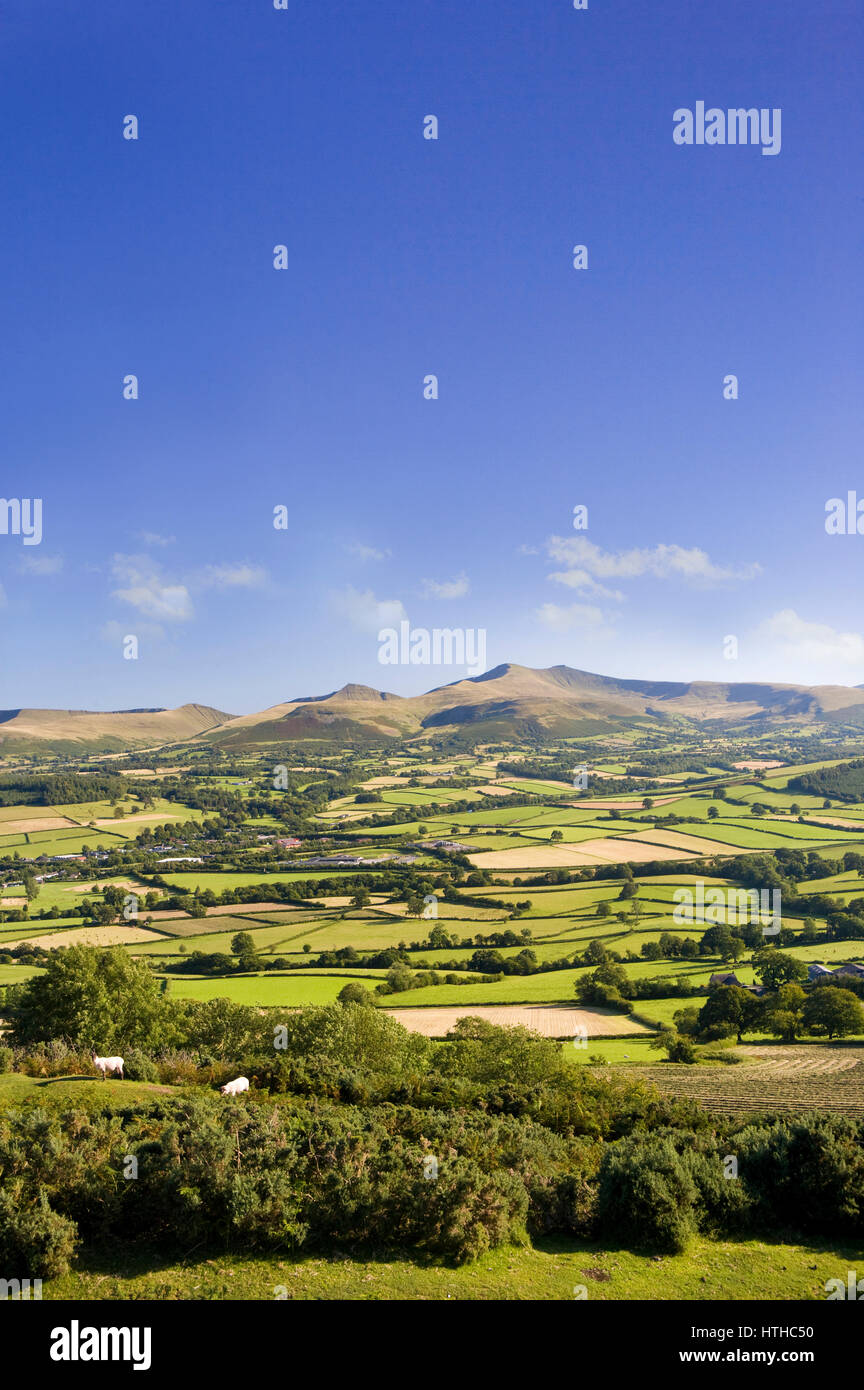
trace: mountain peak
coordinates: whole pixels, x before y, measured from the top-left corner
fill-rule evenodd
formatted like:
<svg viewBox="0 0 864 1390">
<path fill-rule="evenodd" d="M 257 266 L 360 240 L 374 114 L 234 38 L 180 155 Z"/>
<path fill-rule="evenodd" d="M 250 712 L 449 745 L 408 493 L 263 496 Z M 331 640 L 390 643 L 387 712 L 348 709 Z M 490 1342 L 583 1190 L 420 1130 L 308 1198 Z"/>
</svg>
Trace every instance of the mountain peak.
<svg viewBox="0 0 864 1390">
<path fill-rule="evenodd" d="M 333 694 L 330 698 L 350 700 L 367 701 L 387 700 L 399 698 L 391 694 L 363 684 L 347 683 Z"/>
<path fill-rule="evenodd" d="M 513 673 L 520 672 L 529 669 L 512 663 L 503 663 L 477 676 L 468 678 L 474 683 L 480 683 L 498 679 Z"/>
<path fill-rule="evenodd" d="M 323 696 L 315 696 L 299 697 L 288 703 L 294 704 L 321 703 L 332 701 L 375 702 L 398 700 L 398 696 L 361 684 L 349 683 Z"/>
</svg>

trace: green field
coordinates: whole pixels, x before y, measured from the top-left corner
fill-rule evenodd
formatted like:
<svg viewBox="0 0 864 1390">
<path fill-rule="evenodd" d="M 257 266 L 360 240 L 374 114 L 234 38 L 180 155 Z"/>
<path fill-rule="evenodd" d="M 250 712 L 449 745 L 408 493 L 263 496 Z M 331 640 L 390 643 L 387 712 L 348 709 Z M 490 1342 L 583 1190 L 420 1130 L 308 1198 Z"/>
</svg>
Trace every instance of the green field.
<svg viewBox="0 0 864 1390">
<path fill-rule="evenodd" d="M 43 973 L 41 969 L 22 965 L 9 966 L 0 964 L 0 986 L 23 983 L 37 975 Z"/>
<path fill-rule="evenodd" d="M 361 976 L 357 973 L 302 975 L 298 972 L 289 974 L 272 973 L 262 975 L 236 976 L 210 979 L 176 976 L 169 977 L 169 993 L 178 997 L 197 999 L 229 998 L 238 1003 L 260 1005 L 265 1007 L 314 1005 L 332 1003 L 346 983 Z"/>
<path fill-rule="evenodd" d="M 247 932 L 252 936 L 256 951 L 266 954 L 287 954 L 278 948 L 282 943 L 295 942 L 295 951 L 302 944 L 299 925 L 292 928 L 282 924 L 263 926 L 256 926 L 253 918 L 222 917 L 209 919 L 211 926 L 223 925 L 223 930 L 197 934 L 190 938 L 189 934 L 178 933 L 170 938 L 130 947 L 130 952 L 137 956 L 156 956 L 177 957 L 199 951 L 206 953 L 229 952 L 232 939 L 239 932 Z M 154 925 L 161 931 L 176 924 L 160 922 Z M 310 941 L 317 941 L 316 936 L 309 936 Z"/>
</svg>

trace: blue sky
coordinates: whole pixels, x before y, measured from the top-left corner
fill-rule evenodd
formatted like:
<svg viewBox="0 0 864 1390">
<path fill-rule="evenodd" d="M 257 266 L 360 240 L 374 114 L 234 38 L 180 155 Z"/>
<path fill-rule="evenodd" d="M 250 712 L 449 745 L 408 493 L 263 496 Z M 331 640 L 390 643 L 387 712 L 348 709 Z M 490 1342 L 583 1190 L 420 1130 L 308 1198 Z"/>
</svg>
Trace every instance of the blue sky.
<svg viewBox="0 0 864 1390">
<path fill-rule="evenodd" d="M 113 708 L 204 702 L 238 713 L 358 681 L 408 694 L 462 677 L 465 669 L 380 666 L 377 630 L 400 616 L 416 627 L 484 628 L 488 667 L 508 660 L 654 678 L 864 683 L 863 536 L 826 536 L 825 501 L 864 485 L 861 457 L 861 9 L 853 0 L 790 7 L 787 0 L 682 6 L 675 0 L 591 0 L 585 12 L 562 0 L 380 0 L 273 8 L 272 0 L 70 0 L 60 8 L 6 0 L 0 25 L 3 313 L 3 497 L 43 499 L 42 544 L 0 534 L 2 705 Z M 782 109 L 782 151 L 766 158 L 758 146 L 676 146 L 672 112 L 706 105 Z M 588 245 L 588 270 L 573 270 L 573 245 Z M 572 529 L 574 505 L 588 506 L 588 531 Z M 126 374 L 138 375 L 139 400 L 122 399 Z M 125 115 L 139 117 L 139 140 L 123 139 Z M 139 659 L 123 659 L 125 635 L 139 636 Z M 726 374 L 738 375 L 739 399 L 723 399 Z M 427 114 L 439 119 L 438 141 L 422 138 Z M 439 399 L 424 400 L 423 379 L 438 376 Z M 723 659 L 723 638 L 738 637 L 738 660 Z M 273 529 L 276 505 L 288 507 L 288 529 Z M 288 269 L 272 267 L 277 244 L 288 247 Z"/>
</svg>

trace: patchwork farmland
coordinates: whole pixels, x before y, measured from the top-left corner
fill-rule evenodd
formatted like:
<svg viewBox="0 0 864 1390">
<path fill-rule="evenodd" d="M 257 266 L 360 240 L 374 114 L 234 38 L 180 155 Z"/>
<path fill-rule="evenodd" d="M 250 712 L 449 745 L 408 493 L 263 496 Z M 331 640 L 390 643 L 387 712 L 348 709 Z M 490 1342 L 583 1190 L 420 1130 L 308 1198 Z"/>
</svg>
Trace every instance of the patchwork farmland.
<svg viewBox="0 0 864 1390">
<path fill-rule="evenodd" d="M 472 1126 L 540 1125 L 551 1184 L 584 1183 L 585 1207 L 554 1230 L 585 1247 L 618 1228 L 602 1207 L 606 1165 L 635 1143 L 639 1166 L 652 1162 L 654 1126 L 722 1153 L 732 1152 L 749 1124 L 766 1144 L 779 1143 L 778 1116 L 802 1127 L 864 1123 L 864 806 L 844 791 L 844 769 L 855 762 L 841 735 L 816 758 L 809 739 L 786 742 L 775 734 L 763 742 L 695 736 L 647 753 L 634 736 L 623 760 L 595 745 L 446 752 L 431 745 L 379 751 L 320 747 L 313 756 L 253 749 L 225 758 L 199 746 L 104 764 L 83 758 L 73 773 L 46 766 L 34 794 L 32 773 L 0 775 L 0 1087 L 26 1118 L 32 1105 L 48 1106 L 62 1153 L 68 1106 L 97 1110 L 106 1126 L 123 1104 L 130 1152 L 150 1103 L 195 1096 L 206 1106 L 234 1076 L 245 1077 L 280 1133 L 287 1104 L 309 1135 L 317 1125 L 360 1124 L 369 1154 L 390 1141 L 378 1127 L 396 1105 L 407 1184 L 432 1142 L 457 1155 L 481 1197 L 485 1171 Z M 638 1263 L 659 1246 L 682 1251 L 711 1224 L 696 1199 L 679 1232 L 620 1235 Z M 500 1229 L 429 1248 L 448 1258 L 479 1260 L 486 1245 L 521 1239 L 515 1214 Z M 388 1199 L 379 1192 L 348 1249 L 381 1241 Z M 90 1085 L 93 1050 L 125 1058 L 124 1079 Z M 322 1189 L 297 1149 L 293 1178 L 323 1222 Z M 59 1257 L 56 1290 L 88 1288 L 85 1273 Z M 539 1200 L 526 1151 L 522 1168 L 529 1213 Z M 589 768 L 584 787 L 560 775 L 569 762 Z M 173 1259 L 168 1232 L 154 1239 L 153 1258 Z M 246 1256 L 267 1246 L 264 1235 L 245 1233 Z M 840 789 L 835 798 L 811 789 L 823 775 Z M 743 1200 L 761 1210 L 755 1171 Z M 743 1246 L 736 1287 L 749 1287 Z M 56 1212 L 66 1211 L 59 1174 Z M 68 1011 L 72 996 L 92 1003 Z M 93 1149 L 94 1168 L 110 1159 Z"/>
</svg>

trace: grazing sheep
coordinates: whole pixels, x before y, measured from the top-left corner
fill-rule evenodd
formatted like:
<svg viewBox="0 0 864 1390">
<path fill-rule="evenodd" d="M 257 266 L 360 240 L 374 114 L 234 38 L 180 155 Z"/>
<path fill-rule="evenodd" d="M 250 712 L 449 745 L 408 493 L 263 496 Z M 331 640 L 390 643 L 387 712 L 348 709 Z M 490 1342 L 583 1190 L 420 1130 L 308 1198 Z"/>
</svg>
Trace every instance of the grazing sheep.
<svg viewBox="0 0 864 1390">
<path fill-rule="evenodd" d="M 102 1073 L 102 1078 L 106 1079 L 108 1073 L 118 1073 L 122 1080 L 123 1074 L 124 1059 L 118 1056 L 110 1057 L 99 1057 L 95 1053 L 91 1055 L 94 1067 Z"/>
<path fill-rule="evenodd" d="M 242 1092 L 249 1090 L 249 1082 L 247 1078 L 243 1077 L 239 1077 L 234 1080 L 224 1085 L 220 1088 L 221 1094 L 226 1095 L 236 1095 Z"/>
</svg>

